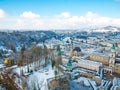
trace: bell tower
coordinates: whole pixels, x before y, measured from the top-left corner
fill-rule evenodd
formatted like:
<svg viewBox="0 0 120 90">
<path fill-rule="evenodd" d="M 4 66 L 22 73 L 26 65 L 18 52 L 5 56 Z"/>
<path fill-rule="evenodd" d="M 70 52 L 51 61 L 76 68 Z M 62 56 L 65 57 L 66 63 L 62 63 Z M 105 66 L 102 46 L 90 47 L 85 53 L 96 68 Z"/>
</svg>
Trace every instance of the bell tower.
<svg viewBox="0 0 120 90">
<path fill-rule="evenodd" d="M 73 56 L 73 43 L 71 43 L 69 56 L 70 57 L 72 58 Z"/>
<path fill-rule="evenodd" d="M 109 63 L 109 67 L 112 67 L 112 71 L 114 72 L 115 60 L 116 54 L 115 45 L 113 44 L 111 48 L 110 56 Z"/>
</svg>

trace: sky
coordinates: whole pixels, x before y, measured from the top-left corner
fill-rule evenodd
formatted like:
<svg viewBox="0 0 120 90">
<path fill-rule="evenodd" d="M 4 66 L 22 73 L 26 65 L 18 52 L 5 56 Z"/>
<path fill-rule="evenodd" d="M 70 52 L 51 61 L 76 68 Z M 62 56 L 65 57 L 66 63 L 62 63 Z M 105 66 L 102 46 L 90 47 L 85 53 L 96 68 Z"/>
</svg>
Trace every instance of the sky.
<svg viewBox="0 0 120 90">
<path fill-rule="evenodd" d="M 73 29 L 90 28 L 100 27 L 112 25 L 113 26 L 119 26 L 120 28 L 120 0 L 0 0 L 0 29 L 11 29 L 22 30 L 27 29 L 34 30 L 38 30 L 58 29 Z"/>
</svg>

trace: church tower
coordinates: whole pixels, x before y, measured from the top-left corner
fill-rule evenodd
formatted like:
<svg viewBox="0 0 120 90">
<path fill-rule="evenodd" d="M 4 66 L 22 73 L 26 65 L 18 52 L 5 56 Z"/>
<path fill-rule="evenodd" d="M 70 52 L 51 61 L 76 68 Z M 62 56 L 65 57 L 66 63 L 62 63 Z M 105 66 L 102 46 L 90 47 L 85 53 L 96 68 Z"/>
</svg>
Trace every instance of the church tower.
<svg viewBox="0 0 120 90">
<path fill-rule="evenodd" d="M 57 51 L 56 49 L 57 53 L 56 64 L 57 65 L 62 64 L 62 54 L 61 49 L 59 44 L 57 47 Z"/>
<path fill-rule="evenodd" d="M 109 67 L 112 67 L 112 71 L 114 72 L 115 61 L 116 53 L 115 45 L 113 44 L 111 48 L 110 56 L 109 63 Z"/>
<path fill-rule="evenodd" d="M 73 55 L 73 42 L 70 47 L 70 50 L 69 57 L 71 57 L 72 59 Z"/>
</svg>

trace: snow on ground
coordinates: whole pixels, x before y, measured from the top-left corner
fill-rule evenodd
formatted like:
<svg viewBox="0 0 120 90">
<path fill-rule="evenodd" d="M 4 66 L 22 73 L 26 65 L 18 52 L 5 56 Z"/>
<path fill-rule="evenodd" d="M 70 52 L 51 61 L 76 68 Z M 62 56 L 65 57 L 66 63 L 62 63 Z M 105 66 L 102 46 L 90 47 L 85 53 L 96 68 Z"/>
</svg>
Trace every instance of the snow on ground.
<svg viewBox="0 0 120 90">
<path fill-rule="evenodd" d="M 95 81 L 89 80 L 89 81 L 94 89 L 94 90 L 98 90 L 97 86 L 96 85 Z"/>
<path fill-rule="evenodd" d="M 30 90 L 34 90 L 33 89 L 36 85 L 36 88 L 40 88 L 41 86 L 41 90 L 48 90 L 47 86 L 48 88 L 47 83 L 47 79 L 55 77 L 54 76 L 54 68 L 53 70 L 50 64 L 46 67 L 41 68 L 37 71 L 33 71 L 33 73 L 27 73 L 27 66 L 21 67 L 14 69 L 13 73 L 14 72 L 15 72 L 19 74 L 20 76 L 20 70 L 22 69 L 24 74 L 27 75 L 28 75 L 28 82 L 27 80 L 28 83 L 28 88 L 29 86 Z M 33 67 L 32 65 L 31 68 Z"/>
<path fill-rule="evenodd" d="M 7 67 L 3 64 L 0 64 L 0 68 L 2 68 Z"/>
<path fill-rule="evenodd" d="M 36 88 L 41 87 L 41 90 L 48 90 L 47 85 L 47 79 L 55 77 L 54 76 L 54 71 L 51 66 L 52 65 L 48 65 L 46 68 L 38 70 L 39 71 L 35 72 L 29 76 L 28 80 L 28 84 L 31 89 L 32 90 L 32 89 L 34 86 L 35 84 Z"/>
<path fill-rule="evenodd" d="M 81 77 L 75 81 L 79 82 L 83 81 L 85 86 L 90 86 L 90 84 L 87 78 Z"/>
<path fill-rule="evenodd" d="M 80 77 L 79 79 L 71 81 L 70 84 L 71 90 L 94 90 L 91 86 L 87 78 L 83 77 Z"/>
<path fill-rule="evenodd" d="M 27 66 L 22 66 L 24 67 L 19 67 L 13 70 L 13 72 L 18 73 L 16 74 L 20 75 L 20 72 L 23 68 L 23 72 L 25 72 L 27 68 L 25 67 Z"/>
</svg>

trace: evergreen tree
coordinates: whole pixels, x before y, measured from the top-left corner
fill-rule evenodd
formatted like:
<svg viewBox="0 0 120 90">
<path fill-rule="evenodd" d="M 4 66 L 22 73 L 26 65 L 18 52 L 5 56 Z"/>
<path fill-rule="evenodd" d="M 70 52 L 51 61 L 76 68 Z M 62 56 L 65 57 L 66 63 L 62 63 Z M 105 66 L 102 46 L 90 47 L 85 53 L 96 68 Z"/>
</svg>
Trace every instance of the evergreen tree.
<svg viewBox="0 0 120 90">
<path fill-rule="evenodd" d="M 52 68 L 54 68 L 55 64 L 55 62 L 56 61 L 52 60 Z"/>
<path fill-rule="evenodd" d="M 15 44 L 11 44 L 10 47 L 13 52 L 16 53 L 16 49 Z"/>
<path fill-rule="evenodd" d="M 45 44 L 44 46 L 44 53 L 45 63 L 45 67 L 47 64 L 48 52 L 47 46 Z"/>
<path fill-rule="evenodd" d="M 60 45 L 58 45 L 57 48 L 57 56 L 56 65 L 58 66 L 59 64 L 63 64 L 62 63 L 61 50 Z"/>
<path fill-rule="evenodd" d="M 57 52 L 58 56 L 61 56 L 61 49 L 59 44 L 57 47 Z"/>
<path fill-rule="evenodd" d="M 36 87 L 35 81 L 34 84 L 33 90 L 37 90 Z"/>
<path fill-rule="evenodd" d="M 26 48 L 24 44 L 21 49 L 21 52 L 22 58 L 25 56 L 23 55 L 25 50 L 26 50 Z"/>
<path fill-rule="evenodd" d="M 2 53 L 0 51 L 0 59 L 2 57 Z"/>
</svg>

